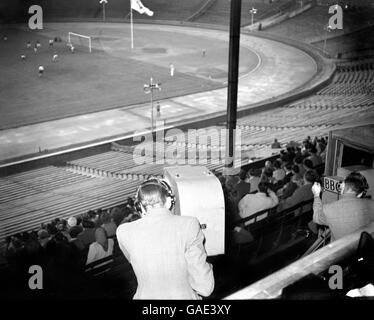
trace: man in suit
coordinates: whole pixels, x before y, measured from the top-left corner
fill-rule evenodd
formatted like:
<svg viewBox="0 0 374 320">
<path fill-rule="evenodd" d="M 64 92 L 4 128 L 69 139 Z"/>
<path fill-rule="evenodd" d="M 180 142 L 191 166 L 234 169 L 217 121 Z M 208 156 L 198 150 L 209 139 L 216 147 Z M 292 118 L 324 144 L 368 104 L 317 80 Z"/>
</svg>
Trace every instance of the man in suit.
<svg viewBox="0 0 374 320">
<path fill-rule="evenodd" d="M 312 187 L 314 182 L 318 179 L 314 171 L 310 170 L 308 170 L 304 175 L 304 184 L 298 188 L 293 192 L 291 196 L 287 197 L 284 201 L 281 201 L 278 207 L 278 212 L 282 211 L 288 208 L 290 208 L 302 202 L 313 199 Z"/>
<path fill-rule="evenodd" d="M 214 279 L 212 267 L 206 260 L 207 256 L 204 246 L 204 237 L 198 220 L 194 217 L 173 215 L 170 209 L 173 205 L 173 196 L 170 189 L 165 183 L 156 179 L 151 179 L 140 185 L 136 194 L 137 204 L 140 208 L 142 218 L 133 222 L 121 224 L 116 231 L 119 246 L 133 268 L 138 282 L 138 287 L 133 299 L 201 299 L 201 296 L 209 296 L 214 288 Z"/>
<path fill-rule="evenodd" d="M 342 195 L 340 199 L 334 202 L 323 205 L 320 197 L 321 189 L 321 185 L 316 182 L 313 186 L 312 191 L 314 195 L 313 212 L 313 221 L 318 224 L 329 226 L 332 234 L 332 240 L 337 240 L 363 227 L 373 221 L 374 221 L 374 201 L 363 198 L 368 188 L 368 185 L 364 176 L 359 173 L 353 172 L 346 177 L 341 187 Z"/>
</svg>

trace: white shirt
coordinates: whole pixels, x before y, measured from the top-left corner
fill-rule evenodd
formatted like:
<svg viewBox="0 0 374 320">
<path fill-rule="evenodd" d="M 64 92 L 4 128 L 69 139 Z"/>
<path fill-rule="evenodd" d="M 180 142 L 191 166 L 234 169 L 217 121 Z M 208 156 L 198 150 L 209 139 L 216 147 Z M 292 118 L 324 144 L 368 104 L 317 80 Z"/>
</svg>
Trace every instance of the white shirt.
<svg viewBox="0 0 374 320">
<path fill-rule="evenodd" d="M 99 243 L 95 242 L 91 244 L 90 244 L 87 258 L 86 265 L 87 265 L 93 262 L 107 257 L 111 255 L 112 255 L 113 251 L 114 243 L 113 239 L 108 239 L 108 249 L 106 252 L 103 248 Z"/>
<path fill-rule="evenodd" d="M 259 192 L 255 194 L 248 194 L 241 199 L 238 204 L 239 210 L 239 214 L 241 218 L 245 218 L 250 216 L 260 211 L 271 208 L 278 205 L 279 201 L 277 197 L 274 192 L 269 192 L 269 198 L 265 193 Z M 263 218 L 266 216 L 262 217 Z"/>
</svg>

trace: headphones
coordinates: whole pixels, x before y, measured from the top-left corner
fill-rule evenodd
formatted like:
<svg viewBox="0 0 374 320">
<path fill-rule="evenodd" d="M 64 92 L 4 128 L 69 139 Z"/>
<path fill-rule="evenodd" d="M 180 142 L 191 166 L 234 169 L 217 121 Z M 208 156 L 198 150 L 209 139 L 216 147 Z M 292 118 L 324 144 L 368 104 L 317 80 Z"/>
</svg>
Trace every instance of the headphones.
<svg viewBox="0 0 374 320">
<path fill-rule="evenodd" d="M 170 198 L 170 203 L 171 203 L 168 209 L 168 210 L 172 210 L 174 208 L 176 200 L 175 201 L 175 196 L 169 184 L 164 180 L 158 178 L 152 177 L 140 184 L 136 191 L 135 198 L 134 206 L 135 208 L 138 213 L 142 214 L 146 211 L 144 207 L 139 198 L 139 192 L 145 187 L 151 185 L 159 186 L 165 190 L 168 198 Z"/>
</svg>

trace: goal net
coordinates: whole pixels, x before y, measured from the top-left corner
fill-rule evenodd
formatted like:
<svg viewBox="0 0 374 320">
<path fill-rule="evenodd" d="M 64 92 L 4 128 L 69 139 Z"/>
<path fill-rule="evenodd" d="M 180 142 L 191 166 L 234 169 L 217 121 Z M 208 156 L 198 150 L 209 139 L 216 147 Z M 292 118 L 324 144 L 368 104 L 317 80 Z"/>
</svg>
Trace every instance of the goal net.
<svg viewBox="0 0 374 320">
<path fill-rule="evenodd" d="M 84 35 L 76 33 L 70 32 L 68 34 L 68 45 L 72 45 L 75 47 L 79 46 L 80 47 L 84 47 L 88 48 L 90 53 L 92 52 L 92 48 L 91 37 L 89 36 Z"/>
</svg>

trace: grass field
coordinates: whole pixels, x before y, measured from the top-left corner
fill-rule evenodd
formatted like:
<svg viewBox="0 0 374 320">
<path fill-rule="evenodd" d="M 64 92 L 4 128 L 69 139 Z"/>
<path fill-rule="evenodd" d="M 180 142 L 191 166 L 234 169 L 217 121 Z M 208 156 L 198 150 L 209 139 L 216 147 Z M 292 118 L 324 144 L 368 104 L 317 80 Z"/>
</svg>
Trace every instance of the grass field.
<svg viewBox="0 0 374 320">
<path fill-rule="evenodd" d="M 162 91 L 155 93 L 155 100 L 224 87 L 227 73 L 228 51 L 228 33 L 215 38 L 214 33 L 194 32 L 190 33 L 183 28 L 173 27 L 168 28 L 149 25 L 134 25 L 135 48 L 131 51 L 130 32 L 129 24 L 73 23 L 55 23 L 46 25 L 42 31 L 32 31 L 23 26 L 2 27 L 0 42 L 0 66 L 2 73 L 0 80 L 0 129 L 9 128 L 81 114 L 121 107 L 149 101 L 149 96 L 144 94 L 143 86 L 152 76 L 155 82 L 162 82 Z M 66 45 L 68 31 L 76 32 L 91 36 L 93 41 L 93 52 L 89 53 L 84 43 L 76 43 L 76 52 L 72 54 Z M 258 63 L 257 56 L 249 49 L 241 48 L 240 74 L 249 73 Z M 38 39 L 42 46 L 35 55 L 33 49 L 26 49 L 26 42 L 31 41 L 33 46 Z M 54 44 L 53 48 L 49 48 L 48 40 L 60 35 L 64 42 Z M 45 66 L 45 74 L 38 78 L 38 65 Z M 176 67 L 174 77 L 170 76 L 170 62 Z M 59 55 L 59 62 L 52 62 L 52 57 L 55 52 Z M 20 59 L 21 54 L 26 54 L 26 61 Z M 206 57 L 202 55 L 202 49 L 206 49 Z M 7 35 L 8 41 L 3 41 L 3 35 Z"/>
</svg>

